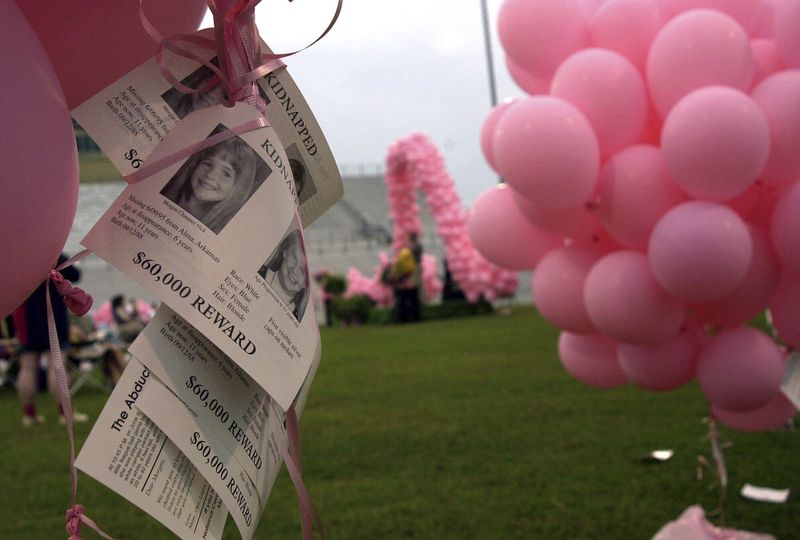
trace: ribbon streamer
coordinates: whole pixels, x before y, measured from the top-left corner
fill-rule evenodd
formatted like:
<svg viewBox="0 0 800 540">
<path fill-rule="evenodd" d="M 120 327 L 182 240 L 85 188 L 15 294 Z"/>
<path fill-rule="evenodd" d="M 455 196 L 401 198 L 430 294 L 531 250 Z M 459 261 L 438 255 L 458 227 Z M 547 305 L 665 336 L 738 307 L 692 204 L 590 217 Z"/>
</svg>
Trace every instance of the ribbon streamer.
<svg viewBox="0 0 800 540">
<path fill-rule="evenodd" d="M 50 288 L 52 282 L 58 293 L 63 296 L 67 308 L 76 315 L 81 316 L 88 312 L 92 304 L 92 297 L 63 278 L 60 271 L 77 262 L 90 254 L 90 250 L 84 250 L 50 271 L 45 282 L 45 291 L 51 360 L 56 379 L 58 400 L 64 415 L 70 447 L 71 500 L 72 504 L 66 515 L 67 524 L 66 529 L 70 540 L 81 540 L 80 529 L 81 524 L 85 524 L 94 530 L 102 537 L 108 540 L 114 540 L 101 530 L 85 513 L 84 506 L 77 504 L 77 470 L 75 466 L 75 448 L 73 418 L 74 414 L 69 393 L 68 380 L 59 341 L 52 304 Z"/>
<path fill-rule="evenodd" d="M 319 532 L 320 539 L 325 540 L 324 531 L 321 519 L 313 506 L 311 497 L 302 479 L 302 467 L 301 450 L 297 416 L 293 406 L 287 411 L 285 420 L 288 438 L 288 447 L 281 447 L 281 453 L 296 491 L 300 508 L 301 516 L 302 535 L 304 540 L 313 540 L 312 524 Z"/>
</svg>

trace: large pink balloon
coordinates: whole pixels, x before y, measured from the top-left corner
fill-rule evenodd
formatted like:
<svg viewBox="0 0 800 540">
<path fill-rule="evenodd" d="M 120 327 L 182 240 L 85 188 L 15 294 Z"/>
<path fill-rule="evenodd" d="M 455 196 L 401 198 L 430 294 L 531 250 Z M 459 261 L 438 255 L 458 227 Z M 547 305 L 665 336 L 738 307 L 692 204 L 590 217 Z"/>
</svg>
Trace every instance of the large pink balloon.
<svg viewBox="0 0 800 540">
<path fill-rule="evenodd" d="M 624 246 L 642 250 L 646 249 L 652 229 L 661 217 L 671 208 L 687 199 L 669 174 L 661 151 L 658 147 L 647 145 L 635 145 L 622 150 L 607 161 L 602 170 L 598 188 L 595 209 L 609 233 Z"/>
<path fill-rule="evenodd" d="M 547 94 L 549 90 L 550 82 L 549 78 L 539 77 L 530 73 L 523 68 L 516 65 L 510 57 L 506 56 L 505 60 L 507 69 L 511 77 L 518 86 L 530 95 L 539 94 Z"/>
<path fill-rule="evenodd" d="M 476 200 L 468 216 L 468 231 L 475 248 L 488 260 L 501 267 L 511 270 L 533 269 L 547 252 L 561 245 L 561 239 L 541 230 L 529 222 L 519 210 L 514 202 L 511 190 L 505 184 L 499 184 L 483 192 Z"/>
<path fill-rule="evenodd" d="M 691 10 L 701 8 L 706 8 L 722 12 L 732 17 L 746 30 L 752 28 L 760 14 L 762 0 L 661 0 L 662 9 L 664 14 L 667 18 L 671 18 L 681 13 Z"/>
<path fill-rule="evenodd" d="M 514 190 L 539 205 L 557 208 L 575 207 L 588 202 L 595 190 L 600 165 L 598 141 L 587 119 L 576 107 L 561 99 L 549 96 L 522 97 L 500 117 L 495 128 L 493 152 L 498 171 Z"/>
<path fill-rule="evenodd" d="M 628 381 L 617 362 L 617 345 L 612 339 L 598 334 L 586 335 L 579 335 L 561 331 L 558 342 L 558 350 L 561 361 L 566 370 L 574 377 L 585 384 L 600 388 L 611 388 L 623 385 Z"/>
<path fill-rule="evenodd" d="M 800 2 L 796 0 L 783 0 L 775 4 L 775 13 L 773 22 L 774 26 L 774 35 L 779 51 L 784 62 L 787 67 L 796 68 L 800 68 Z"/>
<path fill-rule="evenodd" d="M 800 348 L 800 275 L 784 271 L 769 307 L 773 324 L 782 341 L 794 348 Z"/>
<path fill-rule="evenodd" d="M 746 274 L 739 286 L 726 296 L 718 300 L 694 306 L 697 318 L 706 324 L 732 327 L 741 325 L 751 320 L 766 309 L 776 289 L 780 275 L 780 265 L 767 235 L 761 230 L 752 226 L 748 228 L 753 246 L 753 254 Z"/>
<path fill-rule="evenodd" d="M 703 392 L 710 402 L 724 409 L 732 411 L 744 411 L 763 406 L 778 394 L 784 370 L 784 355 L 771 337 L 753 327 L 740 327 L 724 330 L 713 337 L 705 344 L 700 353 L 697 370 L 697 378 Z"/>
<path fill-rule="evenodd" d="M 623 250 L 611 253 L 599 260 L 589 272 L 584 287 L 584 301 L 591 320 L 602 332 L 622 342 L 642 344 L 661 344 L 677 334 L 686 313 L 682 303 L 662 289 L 653 276 L 645 255 L 634 251 Z"/>
<path fill-rule="evenodd" d="M 709 86 L 692 92 L 680 100 L 671 110 L 665 120 L 662 131 L 661 143 L 665 159 L 671 175 L 685 191 L 695 198 L 722 201 L 729 199 L 743 192 L 754 183 L 766 162 L 770 146 L 770 131 L 766 118 L 757 104 L 746 94 L 738 90 L 721 86 Z"/>
<path fill-rule="evenodd" d="M 644 389 L 660 392 L 675 389 L 687 383 L 694 378 L 696 369 L 697 355 L 700 349 L 700 341 L 693 332 L 686 330 L 681 332 L 663 344 L 654 346 L 646 346 L 620 343 L 618 350 L 618 359 L 621 367 L 629 381 Z"/>
<path fill-rule="evenodd" d="M 551 82 L 550 94 L 572 103 L 586 116 L 595 132 L 600 148 L 601 155 L 607 156 L 638 140 L 644 127 L 649 105 L 644 82 L 639 72 L 633 64 L 620 54 L 600 48 L 591 48 L 574 53 L 559 66 Z"/>
<path fill-rule="evenodd" d="M 748 36 L 739 24 L 732 18 L 718 11 L 704 9 L 690 11 L 677 16 L 665 25 L 653 41 L 647 60 L 647 81 L 653 102 L 663 119 L 675 103 L 692 91 L 704 86 L 715 85 L 729 86 L 745 91 L 749 90 L 753 74 L 753 59 Z"/>
<path fill-rule="evenodd" d="M 23 15 L 12 0 L 0 0 L 0 18 L 3 22 L 3 30 L 0 34 L 0 70 L 6 74 L 4 84 L 0 86 L 0 113 L 6 125 L 0 147 L 0 240 L 4 261 L 0 274 L 0 317 L 4 317 L 21 304 L 26 298 L 47 276 L 48 271 L 57 260 L 68 234 L 75 215 L 78 191 L 77 156 L 70 115 L 53 69 L 42 46 Z"/>
<path fill-rule="evenodd" d="M 711 404 L 711 413 L 718 421 L 730 428 L 746 432 L 755 432 L 772 430 L 782 426 L 797 414 L 797 408 L 780 392 L 770 401 L 759 407 L 739 412 L 725 410 L 716 405 Z"/>
<path fill-rule="evenodd" d="M 607 0 L 594 14 L 589 23 L 590 34 L 594 45 L 615 51 L 624 56 L 643 72 L 646 64 L 647 54 L 653 40 L 663 24 L 657 0 Z"/>
<path fill-rule="evenodd" d="M 769 125 L 771 136 L 771 146 L 768 159 L 762 174 L 763 179 L 774 181 L 789 179 L 793 180 L 800 176 L 800 101 L 797 97 L 800 93 L 800 70 L 794 69 L 779 72 L 767 77 L 753 89 L 752 97 L 762 110 Z"/>
<path fill-rule="evenodd" d="M 659 283 L 672 294 L 688 302 L 700 303 L 718 299 L 732 292 L 743 280 L 750 265 L 753 249 L 750 234 L 744 222 L 733 210 L 721 204 L 701 201 L 689 201 L 676 206 L 664 215 L 653 230 L 648 247 L 648 257 L 654 274 Z"/>
<path fill-rule="evenodd" d="M 139 0 L 118 0 L 109 2 L 46 0 L 20 0 L 18 4 L 27 17 L 43 45 L 55 69 L 70 108 L 75 107 L 152 56 L 158 45 L 143 28 L 139 16 Z M 143 0 L 143 11 L 155 27 L 165 36 L 194 31 L 200 23 L 207 8 L 206 0 Z"/>
<path fill-rule="evenodd" d="M 785 68 L 774 41 L 769 39 L 752 39 L 751 45 L 754 61 L 754 70 L 753 85 L 757 85 L 767 77 Z"/>
<path fill-rule="evenodd" d="M 581 2 L 577 0 L 565 0 L 557 2 L 550 0 L 505 0 L 501 6 L 498 17 L 498 34 L 503 47 L 509 58 L 519 67 L 534 76 L 547 80 L 565 58 L 588 44 L 588 33 L 585 13 Z"/>
<path fill-rule="evenodd" d="M 492 144 L 493 142 L 494 131 L 498 120 L 510 106 L 515 102 L 512 98 L 504 101 L 492 108 L 486 117 L 483 124 L 480 137 L 481 148 L 485 158 L 491 167 L 496 170 Z"/>
<path fill-rule="evenodd" d="M 568 208 L 553 208 L 537 205 L 525 197 L 514 192 L 514 199 L 522 213 L 535 225 L 552 234 L 572 239 L 584 244 L 597 241 L 603 232 L 603 226 L 587 205 Z"/>
<path fill-rule="evenodd" d="M 542 259 L 534 272 L 532 280 L 532 290 L 534 303 L 541 314 L 547 321 L 560 329 L 579 334 L 596 333 L 597 329 L 589 317 L 584 303 L 583 290 L 587 274 L 603 253 L 597 250 L 572 245 L 553 250 Z"/>
<path fill-rule="evenodd" d="M 800 273 L 800 181 L 794 181 L 782 194 L 773 211 L 771 226 L 771 231 L 773 243 L 780 259 L 792 272 Z"/>
</svg>

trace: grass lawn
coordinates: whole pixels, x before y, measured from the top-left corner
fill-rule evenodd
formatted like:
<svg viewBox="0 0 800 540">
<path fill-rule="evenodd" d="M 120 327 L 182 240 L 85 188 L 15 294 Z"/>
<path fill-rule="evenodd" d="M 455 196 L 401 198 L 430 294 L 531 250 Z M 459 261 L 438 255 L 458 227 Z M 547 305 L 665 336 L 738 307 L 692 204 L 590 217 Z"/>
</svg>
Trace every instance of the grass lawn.
<svg viewBox="0 0 800 540">
<path fill-rule="evenodd" d="M 327 538 L 337 540 L 430 539 L 646 539 L 695 502 L 711 510 L 717 501 L 708 476 L 699 482 L 694 476 L 698 454 L 709 454 L 702 417 L 707 409 L 696 385 L 659 396 L 630 387 L 604 391 L 586 388 L 566 375 L 554 352 L 557 333 L 530 308 L 516 308 L 513 317 L 487 316 L 435 321 L 412 325 L 323 329 L 323 360 L 301 423 L 304 445 L 305 478 L 325 523 Z M 68 451 L 66 435 L 53 420 L 52 403 L 42 396 L 41 409 L 51 417 L 48 425 L 22 431 L 16 396 L 7 388 L 0 392 L 0 436 L 4 444 L 0 464 L 0 539 L 48 539 L 64 537 L 63 516 L 69 500 Z M 745 482 L 770 487 L 800 489 L 800 431 L 744 434 L 723 430 L 722 437 L 734 443 L 726 452 L 731 482 L 726 502 L 726 526 L 774 534 L 781 539 L 799 538 L 800 504 L 794 492 L 786 505 L 771 505 L 743 500 L 737 492 Z M 81 474 L 79 498 L 92 518 L 118 539 L 171 538 L 166 529 L 103 486 Z M 300 539 L 298 511 L 289 477 L 283 470 L 258 530 L 257 539 Z M 106 396 L 86 389 L 76 396 L 76 407 L 96 417 Z M 640 459 L 647 451 L 671 447 L 676 457 L 663 465 L 644 465 Z M 229 519 L 225 538 L 239 538 Z M 77 435 L 82 442 L 90 428 L 80 425 Z M 85 538 L 95 538 L 84 528 Z"/>
<path fill-rule="evenodd" d="M 82 152 L 78 154 L 79 156 L 79 161 L 80 179 L 81 183 L 93 183 L 113 181 L 121 181 L 122 178 L 119 172 L 103 153 L 99 152 Z"/>
</svg>

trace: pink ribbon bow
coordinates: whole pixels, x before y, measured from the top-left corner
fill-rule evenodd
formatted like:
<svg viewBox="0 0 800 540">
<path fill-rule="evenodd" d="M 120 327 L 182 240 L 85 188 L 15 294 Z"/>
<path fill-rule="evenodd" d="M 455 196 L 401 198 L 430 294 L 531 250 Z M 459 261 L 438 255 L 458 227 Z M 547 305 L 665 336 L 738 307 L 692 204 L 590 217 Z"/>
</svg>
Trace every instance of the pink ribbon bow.
<svg viewBox="0 0 800 540">
<path fill-rule="evenodd" d="M 62 296 L 66 306 L 71 312 L 77 316 L 84 316 L 91 309 L 93 302 L 93 298 L 81 288 L 73 286 L 72 283 L 65 279 L 58 270 L 54 269 L 50 271 L 49 277 L 51 281 L 55 286 L 58 293 Z"/>
</svg>

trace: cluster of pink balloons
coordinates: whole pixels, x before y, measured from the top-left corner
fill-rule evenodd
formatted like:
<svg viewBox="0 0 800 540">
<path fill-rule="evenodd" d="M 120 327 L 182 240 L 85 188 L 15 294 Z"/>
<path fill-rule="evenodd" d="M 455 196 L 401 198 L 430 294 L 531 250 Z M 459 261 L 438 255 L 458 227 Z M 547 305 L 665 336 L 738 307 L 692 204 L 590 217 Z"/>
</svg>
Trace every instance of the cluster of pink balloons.
<svg viewBox="0 0 800 540">
<path fill-rule="evenodd" d="M 70 113 L 71 109 L 145 60 L 155 52 L 157 45 L 142 27 L 139 17 L 139 0 L 126 0 L 111 2 L 64 2 L 57 0 L 0 0 L 0 18 L 3 22 L 3 31 L 0 35 L 0 49 L 5 51 L 0 60 L 0 67 L 7 79 L 0 89 L 0 111 L 7 125 L 0 146 L 0 244 L 3 248 L 4 264 L 0 272 L 0 318 L 10 313 L 44 280 L 64 246 L 76 212 L 79 179 L 77 154 Z M 153 24 L 167 35 L 196 30 L 206 9 L 205 0 L 145 0 L 141 5 Z"/>
<path fill-rule="evenodd" d="M 612 387 L 630 382 L 651 391 L 669 391 L 697 378 L 715 416 L 732 428 L 757 431 L 779 425 L 798 412 L 779 390 L 788 347 L 800 347 L 800 0 L 505 0 L 499 14 L 499 32 L 510 74 L 529 95 L 495 106 L 484 122 L 481 139 L 485 159 L 507 182 L 482 193 L 470 215 L 470 232 L 477 248 L 491 261 L 511 269 L 535 269 L 532 285 L 534 300 L 543 317 L 562 330 L 558 346 L 563 365 L 576 378 L 593 386 Z M 746 325 L 767 308 L 771 313 L 777 338 Z"/>
<path fill-rule="evenodd" d="M 417 203 L 417 193 L 421 191 L 425 195 L 427 204 L 437 226 L 437 232 L 443 240 L 448 267 L 454 279 L 469 301 L 475 302 L 482 297 L 489 301 L 514 294 L 518 285 L 515 273 L 484 258 L 474 246 L 467 229 L 467 213 L 462 207 L 452 179 L 446 169 L 442 155 L 426 135 L 415 133 L 394 142 L 388 149 L 386 161 L 387 171 L 385 178 L 390 208 L 390 217 L 394 223 L 392 248 L 396 252 L 409 245 L 409 234 L 421 235 L 420 209 Z M 423 284 L 428 298 L 432 299 L 442 291 L 435 258 L 423 259 Z M 371 285 L 367 284 L 357 270 L 352 268 L 348 272 L 349 287 L 374 291 L 377 298 L 383 296 L 376 289 L 383 266 L 379 265 Z"/>
</svg>

